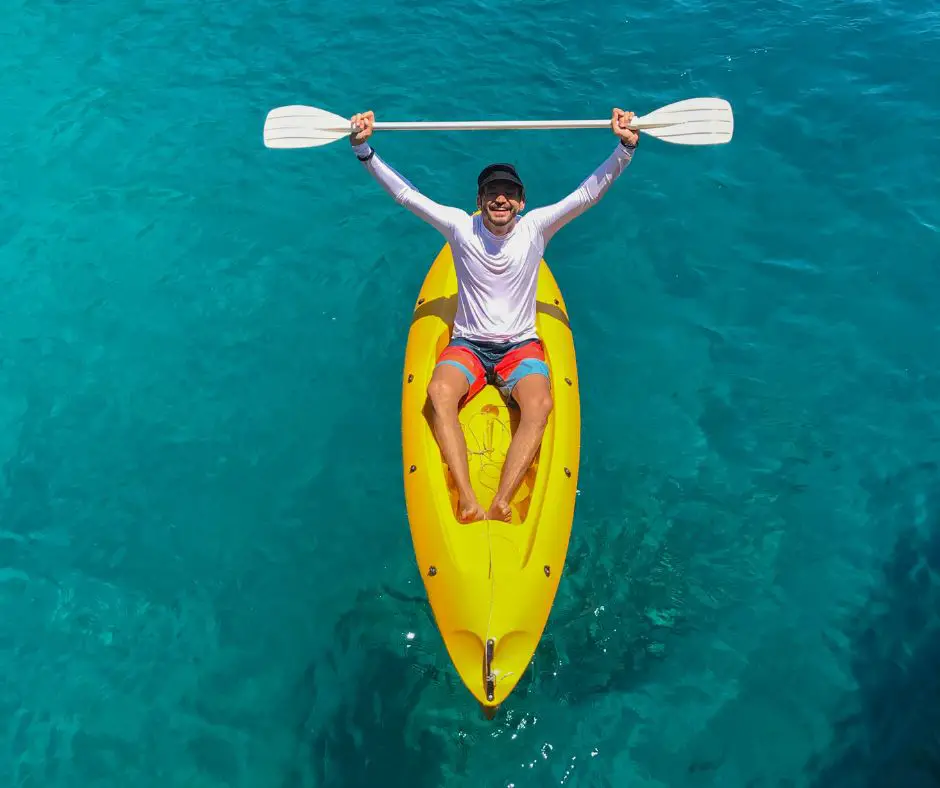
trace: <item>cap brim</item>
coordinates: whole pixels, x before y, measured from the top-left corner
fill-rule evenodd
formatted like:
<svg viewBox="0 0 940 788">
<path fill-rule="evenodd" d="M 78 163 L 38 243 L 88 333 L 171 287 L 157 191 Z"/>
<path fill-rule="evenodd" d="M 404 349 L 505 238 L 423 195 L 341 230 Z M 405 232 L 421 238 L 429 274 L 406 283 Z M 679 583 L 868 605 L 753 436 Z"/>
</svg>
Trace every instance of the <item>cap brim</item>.
<svg viewBox="0 0 940 788">
<path fill-rule="evenodd" d="M 522 188 L 525 186 L 519 178 L 505 171 L 497 171 L 489 174 L 479 182 L 478 188 L 482 189 L 485 186 L 490 183 L 500 181 L 506 181 L 517 185 Z"/>
</svg>

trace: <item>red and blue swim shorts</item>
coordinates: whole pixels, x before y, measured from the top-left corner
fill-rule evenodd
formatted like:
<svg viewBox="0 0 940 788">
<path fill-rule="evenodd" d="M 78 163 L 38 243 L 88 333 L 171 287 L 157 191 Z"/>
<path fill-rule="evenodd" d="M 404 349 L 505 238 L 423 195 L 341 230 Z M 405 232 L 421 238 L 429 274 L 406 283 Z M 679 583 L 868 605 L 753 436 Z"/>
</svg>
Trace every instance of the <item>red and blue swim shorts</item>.
<svg viewBox="0 0 940 788">
<path fill-rule="evenodd" d="M 469 389 L 462 402 L 467 403 L 488 383 L 495 385 L 506 402 L 513 405 L 512 392 L 519 380 L 530 374 L 540 374 L 549 379 L 549 372 L 542 343 L 539 339 L 529 339 L 513 343 L 474 340 L 458 337 L 452 339 L 439 356 L 437 365 L 448 364 L 460 369 L 467 378 Z"/>
</svg>

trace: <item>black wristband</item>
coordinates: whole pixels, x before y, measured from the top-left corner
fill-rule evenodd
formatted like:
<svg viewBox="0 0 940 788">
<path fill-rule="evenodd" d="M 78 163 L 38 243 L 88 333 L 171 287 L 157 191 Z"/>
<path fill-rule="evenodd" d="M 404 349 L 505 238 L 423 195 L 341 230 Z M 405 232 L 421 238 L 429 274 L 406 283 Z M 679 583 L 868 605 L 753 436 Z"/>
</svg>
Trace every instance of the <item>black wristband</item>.
<svg viewBox="0 0 940 788">
<path fill-rule="evenodd" d="M 634 151 L 635 150 L 637 146 L 636 144 L 630 145 L 628 145 L 622 138 L 619 143 L 625 148 L 630 151 Z"/>
<path fill-rule="evenodd" d="M 374 148 L 370 148 L 370 151 L 367 156 L 361 157 L 357 155 L 357 159 L 361 162 L 366 162 L 370 160 L 374 156 L 375 152 Z"/>
</svg>

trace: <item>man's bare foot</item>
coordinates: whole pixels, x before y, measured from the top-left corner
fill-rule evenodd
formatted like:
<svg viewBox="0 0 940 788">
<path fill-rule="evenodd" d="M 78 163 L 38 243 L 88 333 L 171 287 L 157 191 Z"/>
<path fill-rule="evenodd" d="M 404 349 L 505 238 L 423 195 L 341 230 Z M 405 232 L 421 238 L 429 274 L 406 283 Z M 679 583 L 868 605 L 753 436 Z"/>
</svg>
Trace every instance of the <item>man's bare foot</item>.
<svg viewBox="0 0 940 788">
<path fill-rule="evenodd" d="M 487 519 L 510 522 L 512 513 L 509 504 L 494 498 L 489 510 L 486 515 Z"/>
<path fill-rule="evenodd" d="M 467 503 L 460 502 L 458 506 L 458 521 L 462 523 L 468 523 L 484 519 L 486 513 L 475 499 Z"/>
</svg>

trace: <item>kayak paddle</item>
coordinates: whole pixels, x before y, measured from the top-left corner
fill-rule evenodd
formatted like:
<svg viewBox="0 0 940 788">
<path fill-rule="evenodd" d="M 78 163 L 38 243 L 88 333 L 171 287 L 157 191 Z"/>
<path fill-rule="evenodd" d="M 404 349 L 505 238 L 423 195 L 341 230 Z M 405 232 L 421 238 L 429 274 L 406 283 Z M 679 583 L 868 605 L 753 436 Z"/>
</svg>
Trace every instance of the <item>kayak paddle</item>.
<svg viewBox="0 0 940 788">
<path fill-rule="evenodd" d="M 734 123 L 732 108 L 728 101 L 718 98 L 693 98 L 672 103 L 643 116 L 634 118 L 629 127 L 670 143 L 689 145 L 710 145 L 727 143 L 732 139 Z M 353 130 L 351 120 L 325 110 L 305 105 L 288 105 L 269 110 L 264 127 L 264 145 L 269 148 L 302 148 L 322 146 L 349 136 Z M 441 131 L 476 130 L 610 128 L 611 119 L 597 120 L 403 122 L 375 122 L 373 128 L 377 130 L 430 130 Z"/>
</svg>

